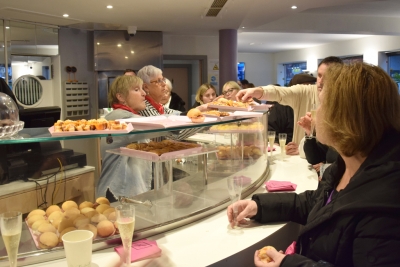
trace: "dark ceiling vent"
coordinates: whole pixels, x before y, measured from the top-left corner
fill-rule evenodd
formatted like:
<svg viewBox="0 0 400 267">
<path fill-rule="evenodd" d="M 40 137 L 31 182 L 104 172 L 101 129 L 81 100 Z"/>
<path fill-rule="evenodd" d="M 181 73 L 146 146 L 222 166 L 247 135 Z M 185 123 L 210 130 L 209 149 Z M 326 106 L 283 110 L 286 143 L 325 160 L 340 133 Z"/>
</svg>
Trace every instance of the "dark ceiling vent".
<svg viewBox="0 0 400 267">
<path fill-rule="evenodd" d="M 217 16 L 224 6 L 228 0 L 214 0 L 209 10 L 207 11 L 206 16 L 207 17 L 217 17 Z"/>
</svg>

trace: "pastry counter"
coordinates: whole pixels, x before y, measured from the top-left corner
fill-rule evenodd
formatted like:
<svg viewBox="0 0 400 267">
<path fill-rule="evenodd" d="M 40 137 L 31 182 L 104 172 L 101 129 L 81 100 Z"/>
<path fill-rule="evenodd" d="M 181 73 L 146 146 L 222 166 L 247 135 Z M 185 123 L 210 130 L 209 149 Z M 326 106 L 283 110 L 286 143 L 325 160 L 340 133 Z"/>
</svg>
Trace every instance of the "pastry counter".
<svg viewBox="0 0 400 267">
<path fill-rule="evenodd" d="M 160 257 L 132 263 L 131 266 L 141 267 L 160 266 L 166 267 L 179 266 L 210 266 L 217 267 L 228 266 L 233 267 L 238 266 L 253 266 L 253 259 L 254 251 L 266 245 L 272 245 L 279 249 L 285 250 L 288 245 L 296 239 L 296 235 L 301 227 L 297 224 L 284 222 L 264 225 L 254 222 L 240 231 L 233 231 L 229 229 L 225 209 L 210 216 L 179 228 L 160 234 L 148 237 L 148 239 L 157 241 L 158 246 L 163 250 Z M 281 161 L 279 146 L 275 148 L 270 165 L 269 180 L 290 181 L 297 184 L 296 193 L 316 188 L 318 183 L 316 171 L 310 170 L 306 160 L 296 156 L 288 156 Z M 111 248 L 93 252 L 92 261 L 92 266 L 102 267 L 119 266 L 119 255 Z M 42 266 L 63 267 L 67 266 L 65 259 L 53 261 L 30 266 Z M 263 193 L 267 191 L 262 186 L 257 189 L 255 193 Z"/>
</svg>

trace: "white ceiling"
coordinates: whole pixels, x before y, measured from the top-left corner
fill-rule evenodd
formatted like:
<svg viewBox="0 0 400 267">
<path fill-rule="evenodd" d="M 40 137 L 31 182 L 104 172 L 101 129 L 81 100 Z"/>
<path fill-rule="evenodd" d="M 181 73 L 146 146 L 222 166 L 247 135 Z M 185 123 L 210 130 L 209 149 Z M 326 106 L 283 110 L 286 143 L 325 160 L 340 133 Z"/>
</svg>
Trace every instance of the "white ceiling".
<svg viewBox="0 0 400 267">
<path fill-rule="evenodd" d="M 168 35 L 218 35 L 218 29 L 238 29 L 238 52 L 273 52 L 310 47 L 336 41 L 346 40 L 363 37 L 367 35 L 400 35 L 400 0 L 228 0 L 218 16 L 214 18 L 205 17 L 206 12 L 214 0 L 61 0 L 0 0 L 0 18 L 25 21 L 91 30 L 125 30 L 129 26 L 137 26 L 139 31 L 162 31 Z M 296 10 L 291 9 L 292 4 L 298 6 Z M 107 9 L 106 5 L 113 5 L 113 9 Z M 69 14 L 68 18 L 62 17 L 65 13 Z"/>
</svg>

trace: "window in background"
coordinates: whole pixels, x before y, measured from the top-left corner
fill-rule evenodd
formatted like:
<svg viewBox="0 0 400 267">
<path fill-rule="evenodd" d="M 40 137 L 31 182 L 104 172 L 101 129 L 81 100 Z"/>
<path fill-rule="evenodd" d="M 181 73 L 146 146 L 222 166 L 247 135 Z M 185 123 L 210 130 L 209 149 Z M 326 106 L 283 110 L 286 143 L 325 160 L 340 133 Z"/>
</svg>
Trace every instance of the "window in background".
<svg viewBox="0 0 400 267">
<path fill-rule="evenodd" d="M 284 68 L 284 86 L 287 86 L 293 77 L 295 75 L 303 72 L 303 71 L 307 70 L 307 63 L 305 62 L 299 62 L 297 63 L 289 63 L 283 64 Z"/>
<path fill-rule="evenodd" d="M 387 54 L 388 58 L 388 73 L 397 84 L 399 89 L 399 94 L 400 92 L 400 52 L 395 52 L 397 53 L 389 53 Z"/>
<path fill-rule="evenodd" d="M 237 79 L 238 81 L 246 79 L 245 78 L 245 62 L 238 62 L 238 77 Z"/>
</svg>

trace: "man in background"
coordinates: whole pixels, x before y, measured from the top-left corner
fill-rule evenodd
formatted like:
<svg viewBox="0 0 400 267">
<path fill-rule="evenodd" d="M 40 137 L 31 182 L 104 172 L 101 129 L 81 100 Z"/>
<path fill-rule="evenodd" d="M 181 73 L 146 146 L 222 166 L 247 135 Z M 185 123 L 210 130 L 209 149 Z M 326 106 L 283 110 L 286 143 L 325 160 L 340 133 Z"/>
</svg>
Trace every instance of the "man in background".
<svg viewBox="0 0 400 267">
<path fill-rule="evenodd" d="M 134 70 L 130 69 L 126 69 L 124 72 L 124 75 L 136 76 L 136 72 Z"/>
</svg>

